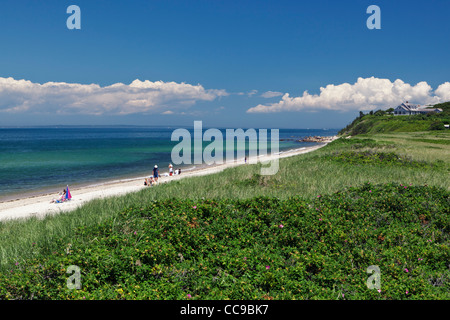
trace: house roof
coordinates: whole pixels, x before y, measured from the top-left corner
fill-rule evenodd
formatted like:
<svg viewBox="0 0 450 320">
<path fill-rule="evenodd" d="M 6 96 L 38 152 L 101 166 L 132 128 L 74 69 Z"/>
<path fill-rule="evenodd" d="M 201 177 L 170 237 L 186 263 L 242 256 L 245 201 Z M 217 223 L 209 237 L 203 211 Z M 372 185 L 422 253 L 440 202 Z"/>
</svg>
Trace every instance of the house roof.
<svg viewBox="0 0 450 320">
<path fill-rule="evenodd" d="M 417 109 L 417 106 L 416 105 L 412 105 L 403 103 L 400 105 L 396 108 L 396 109 L 400 108 L 408 111 L 412 111 Z"/>
<path fill-rule="evenodd" d="M 444 111 L 440 108 L 428 108 L 428 106 L 424 106 L 408 104 L 404 103 L 400 104 L 402 105 L 397 106 L 395 110 L 402 109 L 408 111 L 413 111 L 420 112 L 418 111 L 425 112 L 440 112 Z"/>
</svg>

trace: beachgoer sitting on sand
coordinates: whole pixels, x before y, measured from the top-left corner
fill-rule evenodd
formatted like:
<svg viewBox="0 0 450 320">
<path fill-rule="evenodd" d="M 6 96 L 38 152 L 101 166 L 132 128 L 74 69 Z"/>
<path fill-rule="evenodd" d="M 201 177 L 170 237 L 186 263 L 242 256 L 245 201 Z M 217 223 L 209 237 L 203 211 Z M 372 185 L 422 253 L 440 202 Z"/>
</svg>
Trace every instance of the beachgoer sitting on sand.
<svg viewBox="0 0 450 320">
<path fill-rule="evenodd" d="M 53 200 L 49 203 L 61 203 L 65 201 L 66 190 L 64 188 L 63 192 L 61 192 L 59 193 L 59 197 L 56 199 L 51 199 Z"/>
<path fill-rule="evenodd" d="M 149 176 L 151 177 L 145 179 L 144 185 L 148 186 L 152 186 L 154 182 L 153 176 Z"/>
</svg>

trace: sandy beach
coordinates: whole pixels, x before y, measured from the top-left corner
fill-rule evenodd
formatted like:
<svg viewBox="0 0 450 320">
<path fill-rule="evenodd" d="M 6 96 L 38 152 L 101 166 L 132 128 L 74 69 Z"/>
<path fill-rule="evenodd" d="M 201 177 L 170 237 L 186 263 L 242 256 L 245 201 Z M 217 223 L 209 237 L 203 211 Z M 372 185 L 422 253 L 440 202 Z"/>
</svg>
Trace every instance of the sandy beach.
<svg viewBox="0 0 450 320">
<path fill-rule="evenodd" d="M 47 194 L 35 196 L 27 198 L 0 202 L 0 221 L 5 220 L 33 217 L 37 217 L 41 218 L 50 214 L 56 214 L 73 210 L 91 200 L 113 196 L 123 195 L 131 192 L 135 192 L 148 187 L 144 186 L 144 177 L 114 181 L 78 188 L 69 188 L 72 196 L 72 200 L 62 203 L 51 203 L 52 199 L 57 198 L 58 194 Z M 226 163 L 218 165 L 213 165 L 188 171 L 183 171 L 181 175 L 167 176 L 163 176 L 159 178 L 159 183 L 166 183 L 176 180 L 194 176 L 198 176 L 216 173 L 230 167 L 241 165 L 245 163 L 243 159 L 230 163 Z M 259 157 L 258 161 L 265 161 L 302 154 L 313 151 L 322 147 L 338 137 L 331 137 L 332 138 L 321 145 L 290 150 L 273 155 L 269 154 L 263 157 Z"/>
</svg>

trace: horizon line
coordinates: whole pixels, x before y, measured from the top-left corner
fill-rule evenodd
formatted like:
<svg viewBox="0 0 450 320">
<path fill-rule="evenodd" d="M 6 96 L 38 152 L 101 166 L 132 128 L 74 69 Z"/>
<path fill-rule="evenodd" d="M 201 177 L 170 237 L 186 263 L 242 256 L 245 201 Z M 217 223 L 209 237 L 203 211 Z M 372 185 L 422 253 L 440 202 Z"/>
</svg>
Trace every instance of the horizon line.
<svg viewBox="0 0 450 320">
<path fill-rule="evenodd" d="M 148 128 L 194 128 L 194 125 L 143 125 L 121 124 L 103 125 L 99 124 L 91 125 L 63 125 L 58 124 L 56 125 L 9 125 L 5 126 L 0 124 L 0 129 L 16 129 L 39 128 L 71 128 L 105 128 L 107 127 L 112 128 L 125 127 Z M 281 127 L 277 128 L 273 127 L 271 128 L 255 128 L 258 129 L 282 129 L 305 130 L 340 130 L 343 128 L 303 128 Z M 231 129 L 231 127 L 215 126 L 203 127 L 206 128 Z M 253 127 L 247 127 L 241 129 L 256 129 Z"/>
</svg>

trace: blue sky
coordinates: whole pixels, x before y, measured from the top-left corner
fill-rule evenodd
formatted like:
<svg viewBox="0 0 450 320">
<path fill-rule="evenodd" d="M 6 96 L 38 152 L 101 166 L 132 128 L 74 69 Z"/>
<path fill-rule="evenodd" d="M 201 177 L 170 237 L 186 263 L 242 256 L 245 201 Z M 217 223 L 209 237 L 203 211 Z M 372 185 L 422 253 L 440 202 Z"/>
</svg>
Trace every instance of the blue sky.
<svg viewBox="0 0 450 320">
<path fill-rule="evenodd" d="M 119 124 L 184 126 L 193 124 L 193 120 L 202 120 L 205 127 L 303 128 L 342 128 L 356 117 L 360 110 L 394 107 L 406 99 L 419 104 L 450 101 L 450 23 L 450 1 L 393 1 L 371 0 L 317 1 L 213 0 L 183 1 L 159 0 L 125 1 L 79 0 L 63 1 L 3 0 L 0 9 L 0 79 L 0 126 L 33 125 L 88 125 Z M 70 30 L 66 27 L 67 7 L 73 4 L 81 8 L 81 30 Z M 365 24 L 369 16 L 365 11 L 372 4 L 381 8 L 381 30 L 369 30 Z"/>
</svg>

